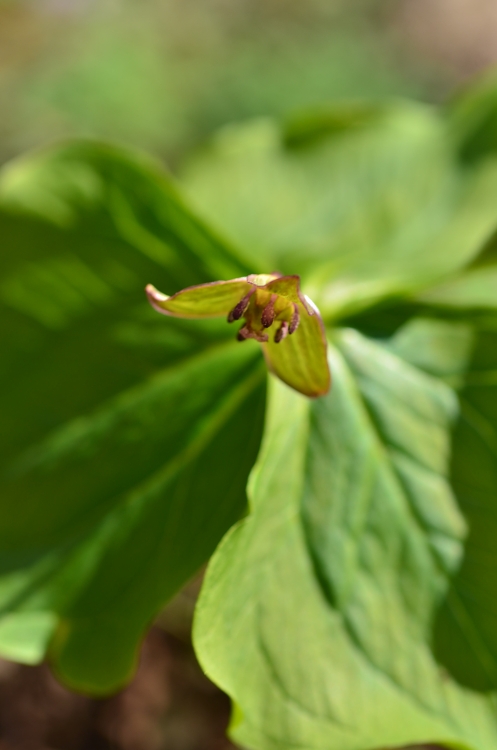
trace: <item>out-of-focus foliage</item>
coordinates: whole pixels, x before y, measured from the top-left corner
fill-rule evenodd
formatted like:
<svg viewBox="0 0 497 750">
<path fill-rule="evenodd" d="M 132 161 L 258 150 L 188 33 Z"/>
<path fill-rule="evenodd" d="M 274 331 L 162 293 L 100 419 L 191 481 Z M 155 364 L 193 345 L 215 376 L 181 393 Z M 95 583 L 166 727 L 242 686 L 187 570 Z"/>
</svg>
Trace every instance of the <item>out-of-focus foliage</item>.
<svg viewBox="0 0 497 750">
<path fill-rule="evenodd" d="M 353 104 L 310 111 L 283 124 L 266 119 L 227 129 L 183 171 L 184 190 L 145 157 L 86 141 L 55 147 L 9 164 L 0 175 L 0 227 L 4 248 L 0 266 L 2 455 L 0 533 L 0 653 L 32 664 L 47 654 L 64 681 L 83 690 L 104 694 L 130 677 L 140 637 L 161 605 L 207 560 L 227 529 L 245 513 L 245 484 L 261 442 L 265 389 L 261 357 L 253 342 L 235 343 L 225 321 L 184 321 L 159 317 L 146 303 L 142 287 L 149 281 L 169 293 L 197 283 L 277 270 L 301 274 L 303 289 L 318 302 L 328 327 L 331 369 L 336 382 L 330 394 L 312 402 L 272 383 L 263 446 L 250 483 L 251 513 L 231 530 L 210 561 L 196 620 L 196 647 L 205 669 L 236 701 L 232 730 L 241 745 L 259 750 L 286 750 L 289 746 L 327 750 L 373 750 L 379 746 L 432 741 L 467 750 L 493 750 L 497 742 L 497 645 L 495 641 L 497 454 L 496 297 L 491 293 L 496 275 L 497 161 L 490 137 L 477 149 L 480 127 L 463 113 L 464 102 L 446 110 L 399 102 L 381 106 Z M 493 91 L 487 104 L 479 93 L 480 126 L 491 128 Z"/>
<path fill-rule="evenodd" d="M 239 348 L 217 324 L 177 321 L 166 327 L 145 302 L 143 281 L 152 278 L 170 289 L 222 275 L 235 275 L 246 270 L 188 211 L 162 171 L 142 158 L 102 146 L 77 144 L 15 163 L 4 174 L 0 189 L 1 277 L 0 287 L 2 355 L 0 373 L 3 526 L 0 532 L 0 607 L 9 614 L 0 621 L 0 653 L 29 663 L 39 661 L 50 638 L 58 672 L 70 683 L 91 692 L 109 692 L 131 675 L 143 630 L 164 603 L 206 561 L 223 532 L 239 517 L 245 506 L 245 482 L 258 448 L 264 389 L 257 348 Z"/>
<path fill-rule="evenodd" d="M 266 268 L 274 267 L 286 273 L 302 273 L 306 279 L 308 292 L 327 318 L 343 318 L 387 298 L 402 296 L 447 275 L 473 258 L 494 230 L 497 177 L 497 166 L 493 161 L 464 166 L 455 156 L 446 121 L 435 108 L 402 103 L 362 110 L 339 106 L 291 121 L 281 130 L 273 121 L 262 120 L 255 124 L 228 127 L 181 173 L 190 197 L 203 216 L 225 231 L 245 252 L 246 259 L 254 258 Z"/>
<path fill-rule="evenodd" d="M 415 95 L 447 87 L 442 70 L 437 73 L 421 61 L 410 60 L 389 19 L 396 4 L 388 0 L 308 0 L 304 3 L 294 0 L 140 0 L 14 0 L 0 4 L 0 159 L 61 136 L 90 135 L 124 141 L 173 155 L 224 122 L 261 114 L 277 115 L 334 98 Z"/>
</svg>

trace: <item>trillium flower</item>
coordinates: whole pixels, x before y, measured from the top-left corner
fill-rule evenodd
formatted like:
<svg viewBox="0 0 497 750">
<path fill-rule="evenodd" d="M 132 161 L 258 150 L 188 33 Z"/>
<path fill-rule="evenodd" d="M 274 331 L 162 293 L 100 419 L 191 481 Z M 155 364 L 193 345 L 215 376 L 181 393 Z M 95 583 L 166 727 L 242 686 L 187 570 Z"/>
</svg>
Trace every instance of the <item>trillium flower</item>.
<svg viewBox="0 0 497 750">
<path fill-rule="evenodd" d="M 309 397 L 315 397 L 326 394 L 330 387 L 330 376 L 327 358 L 327 346 L 323 323 L 318 310 L 312 301 L 300 292 L 300 276 L 283 276 L 279 274 L 254 274 L 228 281 L 218 281 L 189 287 L 171 296 L 163 294 L 150 284 L 145 288 L 149 301 L 158 312 L 175 317 L 194 319 L 227 316 L 227 322 L 244 321 L 236 336 L 240 342 L 251 338 L 261 343 L 266 362 L 271 372 L 291 387 Z"/>
</svg>

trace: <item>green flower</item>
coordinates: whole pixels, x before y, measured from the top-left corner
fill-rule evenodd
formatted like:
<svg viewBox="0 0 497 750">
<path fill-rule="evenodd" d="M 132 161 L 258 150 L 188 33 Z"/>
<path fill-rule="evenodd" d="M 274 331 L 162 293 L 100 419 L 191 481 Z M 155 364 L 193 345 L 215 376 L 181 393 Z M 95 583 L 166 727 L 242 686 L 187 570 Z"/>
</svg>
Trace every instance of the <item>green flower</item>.
<svg viewBox="0 0 497 750">
<path fill-rule="evenodd" d="M 314 303 L 300 291 L 300 276 L 284 276 L 273 273 L 248 276 L 227 281 L 219 281 L 189 287 L 171 296 L 164 295 L 151 285 L 146 286 L 146 290 L 150 303 L 160 313 L 177 317 L 194 319 L 226 316 L 229 323 L 244 319 L 237 335 L 239 342 L 251 338 L 261 343 L 266 362 L 271 372 L 291 387 L 309 397 L 325 395 L 330 389 L 330 374 L 327 359 L 327 345 L 322 319 Z"/>
</svg>

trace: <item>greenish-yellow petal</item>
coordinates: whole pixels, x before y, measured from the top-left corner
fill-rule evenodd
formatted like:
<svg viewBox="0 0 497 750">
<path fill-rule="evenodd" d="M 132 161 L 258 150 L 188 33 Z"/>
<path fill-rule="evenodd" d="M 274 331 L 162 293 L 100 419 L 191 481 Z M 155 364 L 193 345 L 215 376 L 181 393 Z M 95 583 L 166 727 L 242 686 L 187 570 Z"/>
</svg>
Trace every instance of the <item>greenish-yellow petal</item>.
<svg viewBox="0 0 497 750">
<path fill-rule="evenodd" d="M 307 297 L 306 302 L 314 312 L 313 316 L 308 314 L 302 303 L 299 303 L 300 319 L 300 324 L 296 331 L 279 343 L 275 343 L 272 336 L 262 345 L 267 364 L 271 372 L 292 388 L 309 397 L 316 397 L 326 394 L 329 390 L 331 383 L 330 372 L 327 357 L 327 346 L 324 327 L 319 313 Z"/>
<path fill-rule="evenodd" d="M 171 296 L 163 294 L 150 284 L 146 288 L 146 293 L 151 304 L 158 312 L 175 317 L 195 319 L 219 317 L 227 315 L 240 300 L 253 288 L 252 284 L 244 277 L 228 281 L 218 281 L 189 287 Z"/>
</svg>

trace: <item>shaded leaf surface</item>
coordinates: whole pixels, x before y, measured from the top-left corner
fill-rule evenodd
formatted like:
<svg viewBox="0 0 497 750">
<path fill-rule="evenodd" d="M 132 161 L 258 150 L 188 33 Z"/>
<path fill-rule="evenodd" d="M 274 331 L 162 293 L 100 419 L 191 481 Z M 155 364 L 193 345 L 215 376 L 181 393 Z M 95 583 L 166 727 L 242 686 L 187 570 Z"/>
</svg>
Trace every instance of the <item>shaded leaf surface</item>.
<svg viewBox="0 0 497 750">
<path fill-rule="evenodd" d="M 83 143 L 41 153 L 9 167 L 0 181 L 0 226 L 4 251 L 0 259 L 0 333 L 5 354 L 0 360 L 1 456 L 0 589 L 0 653 L 32 663 L 42 658 L 48 643 L 59 674 L 73 686 L 98 693 L 114 689 L 130 676 L 140 635 L 160 607 L 208 558 L 219 539 L 244 510 L 246 479 L 257 452 L 260 437 L 264 391 L 262 359 L 256 348 L 227 343 L 228 327 L 215 321 L 178 321 L 161 318 L 148 306 L 143 289 L 152 280 L 168 290 L 246 271 L 226 246 L 189 213 L 167 176 L 153 163 L 118 149 Z"/>
<path fill-rule="evenodd" d="M 497 149 L 497 80 L 494 68 L 490 69 L 469 87 L 459 93 L 447 108 L 451 137 L 457 144 L 460 157 L 466 163 L 474 162 L 489 156 L 495 156 Z"/>
<path fill-rule="evenodd" d="M 467 530 L 448 483 L 450 429 L 457 414 L 457 400 L 451 388 L 356 333 L 346 330 L 338 335 L 330 354 L 335 386 L 328 396 L 310 404 L 277 384 L 271 394 L 269 419 L 262 452 L 251 481 L 252 514 L 228 534 L 211 561 L 198 608 L 195 631 L 197 649 L 205 670 L 234 698 L 237 705 L 232 724 L 232 735 L 243 745 L 255 748 L 313 748 L 353 750 L 428 741 L 481 750 L 495 747 L 497 727 L 492 700 L 458 686 L 437 664 L 430 645 L 432 618 L 460 564 Z"/>
<path fill-rule="evenodd" d="M 497 612 L 495 604 L 497 600 L 497 554 L 495 542 L 497 535 L 496 499 L 497 495 L 497 319 L 479 323 L 473 358 L 461 396 L 461 417 L 454 435 L 454 453 L 452 465 L 452 481 L 460 505 L 468 521 L 470 531 L 466 546 L 463 564 L 453 583 L 436 624 L 435 637 L 439 657 L 451 672 L 465 684 L 480 690 L 493 691 L 497 690 Z"/>
<path fill-rule="evenodd" d="M 454 383 L 460 390 L 461 413 L 453 434 L 453 453 L 451 469 L 451 480 L 458 502 L 467 522 L 469 531 L 461 567 L 454 578 L 435 621 L 434 632 L 434 646 L 437 659 L 463 684 L 479 691 L 495 691 L 497 684 L 496 600 L 497 596 L 497 556 L 494 542 L 497 532 L 495 515 L 497 487 L 497 320 L 479 316 L 471 322 L 453 323 L 425 319 L 413 320 L 392 339 L 391 346 L 409 361 Z"/>
<path fill-rule="evenodd" d="M 469 531 L 462 564 L 450 587 L 435 621 L 434 644 L 437 657 L 459 681 L 477 690 L 488 691 L 496 687 L 496 659 L 494 602 L 497 558 L 493 551 L 495 534 L 495 500 L 497 496 L 496 469 L 496 370 L 497 360 L 495 355 L 497 324 L 491 320 L 477 319 L 478 326 L 467 323 L 451 323 L 419 318 L 410 322 L 391 341 L 391 347 L 410 362 L 455 382 L 460 389 L 461 413 L 453 435 L 453 451 L 451 478 L 459 504 L 467 520 Z"/>
</svg>

